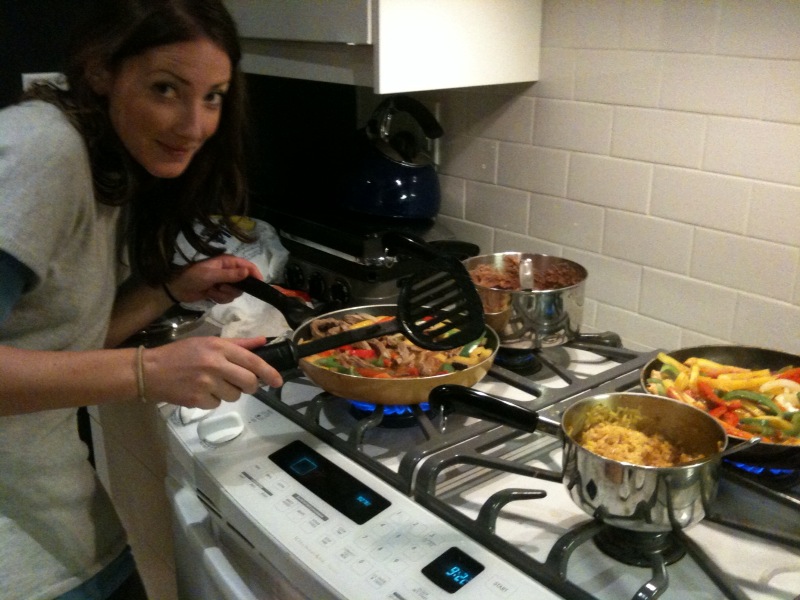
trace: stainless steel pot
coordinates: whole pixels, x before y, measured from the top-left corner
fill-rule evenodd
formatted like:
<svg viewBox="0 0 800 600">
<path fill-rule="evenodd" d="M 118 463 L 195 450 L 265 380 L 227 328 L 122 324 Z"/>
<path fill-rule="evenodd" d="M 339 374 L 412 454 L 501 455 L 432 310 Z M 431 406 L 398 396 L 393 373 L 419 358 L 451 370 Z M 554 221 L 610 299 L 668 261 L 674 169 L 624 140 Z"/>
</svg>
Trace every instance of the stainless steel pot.
<svg viewBox="0 0 800 600">
<path fill-rule="evenodd" d="M 584 267 L 570 260 L 549 255 L 513 252 L 507 252 L 477 256 L 462 261 L 469 272 L 482 265 L 488 265 L 504 273 L 510 260 L 522 264 L 529 260 L 534 272 L 544 273 L 551 269 L 568 266 L 580 274 L 580 281 L 570 286 L 548 289 L 522 289 L 510 290 L 476 285 L 484 306 L 486 323 L 498 333 L 502 347 L 521 349 L 541 348 L 561 345 L 577 337 L 582 322 L 586 280 L 588 273 Z"/>
<path fill-rule="evenodd" d="M 598 396 L 578 402 L 565 411 L 561 425 L 564 439 L 563 482 L 573 501 L 586 513 L 611 525 L 638 531 L 664 532 L 693 525 L 705 517 L 706 508 L 716 495 L 719 477 L 720 453 L 727 445 L 726 434 L 720 424 L 704 412 L 673 400 L 643 394 L 619 393 Z M 605 458 L 582 447 L 576 440 L 583 429 L 587 413 L 598 404 L 613 408 L 634 408 L 645 417 L 656 420 L 661 434 L 690 454 L 705 455 L 704 459 L 672 467 L 646 467 Z"/>
<path fill-rule="evenodd" d="M 429 399 L 432 408 L 488 420 L 526 431 L 542 430 L 563 439 L 563 483 L 574 502 L 590 516 L 612 525 L 641 532 L 664 532 L 687 527 L 703 519 L 708 505 L 716 495 L 722 456 L 743 449 L 741 445 L 726 449 L 727 437 L 721 425 L 707 413 L 673 400 L 648 394 L 618 393 L 600 395 L 580 400 L 570 406 L 559 421 L 546 417 L 508 400 L 456 385 L 444 385 L 432 389 Z M 626 407 L 638 409 L 642 415 L 657 420 L 659 431 L 687 452 L 705 456 L 705 458 L 673 467 L 647 467 L 605 458 L 580 446 L 575 439 L 583 429 L 586 412 L 600 403 L 611 408 Z"/>
</svg>

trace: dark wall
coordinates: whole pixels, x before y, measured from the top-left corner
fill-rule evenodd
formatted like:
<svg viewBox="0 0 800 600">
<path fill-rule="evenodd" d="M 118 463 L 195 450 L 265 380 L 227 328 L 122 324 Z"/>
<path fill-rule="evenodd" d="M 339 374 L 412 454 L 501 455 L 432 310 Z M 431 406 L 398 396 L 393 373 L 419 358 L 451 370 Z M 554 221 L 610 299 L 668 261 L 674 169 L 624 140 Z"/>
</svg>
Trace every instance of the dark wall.
<svg viewBox="0 0 800 600">
<path fill-rule="evenodd" d="M 328 210 L 340 200 L 345 175 L 352 167 L 354 159 L 354 144 L 357 128 L 357 108 L 356 87 L 346 85 L 255 75 L 247 75 L 247 81 L 251 110 L 251 120 L 248 139 L 249 177 L 257 212 L 258 204 L 263 204 L 275 209 L 303 213 L 308 216 Z"/>
<path fill-rule="evenodd" d="M 61 71 L 67 44 L 69 32 L 78 19 L 90 0 L 0 0 L 0 106 L 5 106 L 15 101 L 22 91 L 21 74 L 28 73 Z"/>
</svg>

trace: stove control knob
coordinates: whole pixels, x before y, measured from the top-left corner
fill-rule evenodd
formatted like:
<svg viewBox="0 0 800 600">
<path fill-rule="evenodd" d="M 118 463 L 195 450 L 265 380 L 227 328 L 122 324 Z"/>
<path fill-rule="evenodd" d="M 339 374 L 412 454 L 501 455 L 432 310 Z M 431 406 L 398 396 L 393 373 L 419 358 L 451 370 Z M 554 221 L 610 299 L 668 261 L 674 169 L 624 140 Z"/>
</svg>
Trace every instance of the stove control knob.
<svg viewBox="0 0 800 600">
<path fill-rule="evenodd" d="M 330 292 L 331 300 L 345 304 L 350 301 L 351 294 L 349 285 L 345 280 L 337 279 L 330 285 Z"/>
<path fill-rule="evenodd" d="M 304 290 L 306 285 L 305 275 L 301 266 L 296 264 L 289 264 L 286 269 L 286 278 L 287 286 L 291 289 L 300 290 Z"/>
<path fill-rule="evenodd" d="M 322 274 L 318 272 L 314 272 L 309 276 L 308 283 L 308 293 L 313 298 L 320 299 L 324 299 L 327 288 L 326 282 Z"/>
<path fill-rule="evenodd" d="M 230 412 L 222 415 L 212 416 L 199 422 L 197 428 L 198 435 L 202 441 L 212 445 L 221 445 L 231 441 L 240 435 L 244 429 L 244 423 L 238 412 Z"/>
</svg>

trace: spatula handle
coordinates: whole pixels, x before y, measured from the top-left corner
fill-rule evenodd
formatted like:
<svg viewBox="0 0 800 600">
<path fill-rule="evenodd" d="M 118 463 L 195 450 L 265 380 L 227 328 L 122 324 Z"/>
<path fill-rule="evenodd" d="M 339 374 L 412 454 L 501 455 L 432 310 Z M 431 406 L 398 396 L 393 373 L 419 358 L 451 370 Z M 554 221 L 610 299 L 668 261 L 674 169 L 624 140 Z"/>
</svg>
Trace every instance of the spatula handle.
<svg viewBox="0 0 800 600">
<path fill-rule="evenodd" d="M 274 288 L 270 284 L 251 276 L 249 276 L 242 280 L 231 284 L 248 294 L 273 306 L 281 312 L 292 329 L 296 328 L 306 320 L 314 316 L 316 312 L 300 300 L 282 293 Z"/>
<path fill-rule="evenodd" d="M 400 332 L 401 328 L 396 318 L 371 325 L 349 330 L 339 333 L 300 344 L 287 340 L 266 345 L 254 350 L 255 353 L 279 371 L 287 370 L 296 366 L 301 358 L 364 340 Z"/>
</svg>

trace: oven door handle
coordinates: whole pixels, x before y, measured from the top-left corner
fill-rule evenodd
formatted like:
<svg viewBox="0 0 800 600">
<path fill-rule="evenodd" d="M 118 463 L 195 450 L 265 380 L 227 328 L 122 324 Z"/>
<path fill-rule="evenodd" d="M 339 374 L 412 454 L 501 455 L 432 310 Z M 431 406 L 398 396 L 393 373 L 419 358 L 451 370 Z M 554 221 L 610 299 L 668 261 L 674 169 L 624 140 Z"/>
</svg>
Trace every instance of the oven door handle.
<svg viewBox="0 0 800 600">
<path fill-rule="evenodd" d="M 224 553 L 218 546 L 206 548 L 203 553 L 203 562 L 211 578 L 220 590 L 224 593 L 225 597 L 235 598 L 238 600 L 259 600 L 256 596 L 252 594 L 247 585 L 241 578 Z"/>
<path fill-rule="evenodd" d="M 210 532 L 210 514 L 204 505 L 197 499 L 192 490 L 185 487 L 172 491 L 174 514 L 177 521 L 176 526 L 182 529 L 189 544 L 193 547 L 193 551 L 201 556 L 204 571 L 208 575 L 224 598 L 240 600 L 258 600 L 244 580 L 240 576 L 224 552 L 217 544 Z"/>
</svg>

